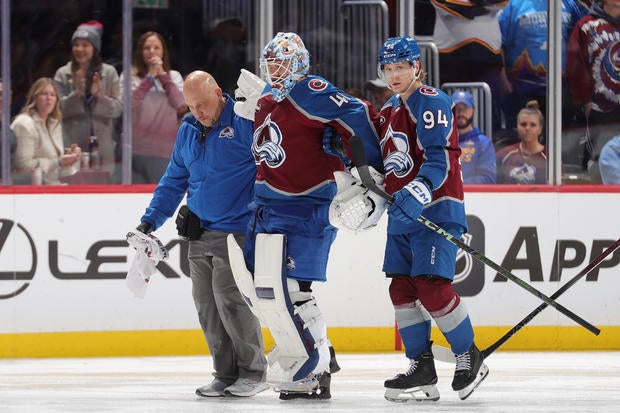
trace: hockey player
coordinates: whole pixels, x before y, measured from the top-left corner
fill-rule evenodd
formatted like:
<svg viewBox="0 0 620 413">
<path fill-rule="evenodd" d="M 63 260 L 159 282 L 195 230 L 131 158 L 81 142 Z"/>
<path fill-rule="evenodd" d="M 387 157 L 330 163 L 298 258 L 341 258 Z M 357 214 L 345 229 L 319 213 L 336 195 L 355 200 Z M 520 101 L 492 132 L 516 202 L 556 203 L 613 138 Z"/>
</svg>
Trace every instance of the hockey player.
<svg viewBox="0 0 620 413">
<path fill-rule="evenodd" d="M 430 338 L 432 317 L 446 338 L 456 356 L 456 367 L 452 387 L 465 400 L 489 372 L 474 341 L 474 333 L 465 304 L 455 292 L 452 283 L 455 271 L 457 247 L 441 236 L 429 230 L 416 220 L 422 214 L 458 238 L 467 230 L 459 156 L 461 152 L 458 143 L 457 127 L 451 98 L 442 91 L 424 84 L 425 74 L 421 66 L 419 48 L 416 41 L 408 36 L 389 38 L 381 48 L 378 57 L 378 73 L 396 94 L 385 104 L 381 114 L 381 148 L 384 161 L 386 191 L 394 196 L 395 202 L 388 209 L 388 230 L 383 270 L 391 280 L 389 292 L 395 311 L 398 326 L 410 364 L 408 371 L 385 381 L 385 398 L 392 401 L 425 400 L 438 400 L 437 380 Z"/>
<path fill-rule="evenodd" d="M 329 251 L 338 230 L 330 222 L 329 213 L 330 205 L 337 192 L 334 173 L 345 169 L 341 158 L 325 151 L 323 139 L 326 127 L 334 127 L 347 149 L 350 136 L 357 135 L 364 141 L 370 164 L 379 171 L 383 170 L 376 130 L 371 122 L 366 105 L 346 94 L 321 77 L 309 75 L 309 53 L 298 34 L 279 32 L 265 47 L 260 58 L 261 74 L 267 82 L 254 115 L 254 135 L 252 147 L 257 167 L 254 214 L 249 224 L 245 247 L 245 260 L 252 275 L 237 281 L 243 294 L 261 320 L 270 330 L 276 343 L 277 354 L 270 354 L 270 365 L 278 367 L 281 372 L 280 383 L 276 387 L 281 399 L 308 398 L 330 398 L 329 346 L 326 334 L 326 322 L 312 294 L 311 283 L 326 281 L 326 269 Z M 379 214 L 368 213 L 376 220 L 382 209 L 374 208 Z M 246 289 L 242 285 L 249 280 L 250 284 Z"/>
</svg>

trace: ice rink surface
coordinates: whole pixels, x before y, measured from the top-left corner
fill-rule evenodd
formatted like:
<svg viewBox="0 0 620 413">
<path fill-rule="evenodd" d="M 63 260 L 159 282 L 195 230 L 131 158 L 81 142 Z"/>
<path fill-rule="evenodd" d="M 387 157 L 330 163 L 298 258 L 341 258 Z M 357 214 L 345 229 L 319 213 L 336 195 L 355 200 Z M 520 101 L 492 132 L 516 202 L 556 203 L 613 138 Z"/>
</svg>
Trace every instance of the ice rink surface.
<svg viewBox="0 0 620 413">
<path fill-rule="evenodd" d="M 400 412 L 616 412 L 620 411 L 620 352 L 530 353 L 496 352 L 485 361 L 491 370 L 489 376 L 467 400 L 461 401 L 450 387 L 454 366 L 436 361 L 441 399 L 436 402 L 391 403 L 383 398 L 383 381 L 408 367 L 408 362 L 402 353 L 372 354 L 337 354 L 342 370 L 332 376 L 332 399 L 325 401 L 279 401 L 277 393 L 270 389 L 252 398 L 199 398 L 194 395 L 195 388 L 211 382 L 211 357 L 90 358 L 86 359 L 0 359 L 0 413 L 77 412 L 227 412 Z"/>
</svg>

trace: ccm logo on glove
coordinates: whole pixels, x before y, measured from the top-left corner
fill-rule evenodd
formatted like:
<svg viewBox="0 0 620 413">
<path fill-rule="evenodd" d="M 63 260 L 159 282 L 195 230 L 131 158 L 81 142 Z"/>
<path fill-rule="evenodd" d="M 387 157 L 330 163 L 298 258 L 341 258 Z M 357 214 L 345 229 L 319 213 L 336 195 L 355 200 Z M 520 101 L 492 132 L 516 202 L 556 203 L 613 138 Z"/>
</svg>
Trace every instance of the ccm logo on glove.
<svg viewBox="0 0 620 413">
<path fill-rule="evenodd" d="M 418 181 L 412 181 L 403 188 L 408 191 L 423 205 L 430 203 L 431 199 L 431 194 L 428 188 L 422 183 Z"/>
</svg>

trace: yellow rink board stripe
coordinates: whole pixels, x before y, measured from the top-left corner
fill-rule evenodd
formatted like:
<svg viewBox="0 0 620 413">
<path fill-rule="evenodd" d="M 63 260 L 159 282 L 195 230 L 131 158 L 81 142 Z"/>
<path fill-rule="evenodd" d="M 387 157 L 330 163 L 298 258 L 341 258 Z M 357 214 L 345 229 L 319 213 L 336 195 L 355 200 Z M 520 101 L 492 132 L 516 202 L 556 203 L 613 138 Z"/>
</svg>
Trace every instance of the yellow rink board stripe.
<svg viewBox="0 0 620 413">
<path fill-rule="evenodd" d="M 194 355 L 209 354 L 201 330 L 144 330 L 142 331 L 109 331 L 0 334 L 0 358 L 73 357 Z M 522 329 L 502 346 L 499 350 L 526 351 L 563 351 L 620 350 L 620 326 L 599 326 L 603 332 L 597 337 L 580 327 L 533 326 Z M 393 327 L 337 327 L 328 329 L 328 336 L 336 350 L 342 352 L 387 352 L 402 348 L 398 345 Z M 511 326 L 500 327 L 475 327 L 476 341 L 479 348 L 486 348 L 509 330 Z M 431 337 L 438 344 L 446 345 L 445 340 L 435 326 Z M 273 345 L 273 339 L 267 330 L 263 329 L 266 350 L 270 350 Z"/>
</svg>

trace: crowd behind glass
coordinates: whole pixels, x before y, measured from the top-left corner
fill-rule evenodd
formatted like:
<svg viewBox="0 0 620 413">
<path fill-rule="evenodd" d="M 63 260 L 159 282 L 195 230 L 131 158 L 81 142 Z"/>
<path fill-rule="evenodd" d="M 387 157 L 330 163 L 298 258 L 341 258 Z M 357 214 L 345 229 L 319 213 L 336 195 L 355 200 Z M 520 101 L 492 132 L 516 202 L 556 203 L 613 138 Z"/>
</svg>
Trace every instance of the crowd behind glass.
<svg viewBox="0 0 620 413">
<path fill-rule="evenodd" d="M 177 24 L 200 17 L 200 10 L 187 6 L 155 11 L 134 9 L 132 68 L 125 71 L 122 64 L 122 16 L 119 8 L 95 1 L 96 7 L 88 7 L 85 2 L 60 2 L 55 7 L 15 4 L 11 14 L 11 101 L 2 103 L 2 110 L 10 110 L 9 146 L 12 184 L 113 184 L 121 182 L 123 113 L 132 110 L 132 183 L 157 183 L 164 171 L 175 140 L 177 125 L 187 112 L 182 93 L 183 77 L 192 70 L 203 69 L 213 74 L 224 91 L 232 95 L 240 68 L 257 71 L 247 45 L 252 39 L 241 18 L 214 19 L 196 24 Z M 444 13 L 447 7 L 437 7 L 440 2 L 416 0 L 416 12 L 436 24 L 416 26 L 416 35 L 431 35 L 440 49 L 440 70 L 442 82 L 487 81 L 493 92 L 493 135 L 488 137 L 494 150 L 498 179 L 470 181 L 476 183 L 547 183 L 543 169 L 547 158 L 555 156 L 545 148 L 546 68 L 546 3 L 526 0 L 498 0 L 486 2 L 486 9 Z M 620 155 L 620 41 L 619 24 L 620 3 L 616 0 L 563 0 L 562 159 L 563 183 L 619 183 Z M 490 26 L 488 44 L 496 43 L 503 56 L 482 56 L 489 50 L 453 47 L 454 32 L 460 23 L 468 30 Z M 368 79 L 367 85 L 345 84 L 337 85 L 380 109 L 378 79 Z M 123 77 L 131 75 L 131 108 L 123 108 Z M 478 147 L 471 141 L 460 141 L 465 162 L 473 160 Z M 479 110 L 464 97 L 457 106 L 457 115 Z M 518 163 L 506 172 L 506 158 L 519 152 Z M 598 35 L 605 35 L 608 43 L 592 51 Z M 535 131 L 526 133 L 523 112 Z M 462 134 L 471 133 L 464 115 Z M 526 144 L 528 133 L 535 133 L 534 143 Z M 368 55 L 366 64 L 374 66 L 376 57 Z M 538 49 L 526 43 L 545 44 Z M 535 154 L 537 161 L 528 162 Z"/>
</svg>

